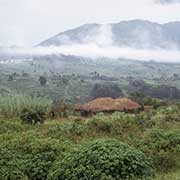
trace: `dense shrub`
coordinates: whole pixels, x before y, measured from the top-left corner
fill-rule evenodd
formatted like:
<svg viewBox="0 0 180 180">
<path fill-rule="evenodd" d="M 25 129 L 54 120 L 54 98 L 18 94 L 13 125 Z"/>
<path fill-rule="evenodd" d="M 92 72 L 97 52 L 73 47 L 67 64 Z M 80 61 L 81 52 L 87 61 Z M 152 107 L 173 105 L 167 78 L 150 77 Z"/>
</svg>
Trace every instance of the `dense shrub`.
<svg viewBox="0 0 180 180">
<path fill-rule="evenodd" d="M 144 98 L 144 105 L 149 106 L 153 106 L 154 109 L 155 107 L 155 109 L 159 107 L 166 106 L 168 103 L 167 102 L 157 98 L 153 98 L 148 97 Z"/>
<path fill-rule="evenodd" d="M 134 121 L 137 126 L 138 124 L 138 126 L 142 128 L 140 129 L 151 128 L 156 125 L 156 119 L 151 117 L 155 116 L 154 117 L 156 116 L 153 114 L 153 112 L 149 113 L 145 113 L 137 114 L 134 118 L 135 121 Z"/>
<path fill-rule="evenodd" d="M 141 152 L 133 148 L 132 148 L 125 144 L 113 139 L 99 139 L 88 143 L 81 146 L 77 149 L 66 155 L 64 159 L 56 162 L 50 173 L 48 177 L 49 180 L 55 180 L 74 179 L 72 180 L 87 179 L 91 180 L 98 179 L 110 180 L 131 179 L 145 179 L 148 177 L 153 175 L 153 171 L 151 161 Z"/>
<path fill-rule="evenodd" d="M 29 126 L 27 125 L 26 127 L 24 124 L 23 126 L 21 122 L 14 120 L 15 121 L 4 120 L 0 120 L 0 125 L 1 123 L 0 128 L 0 134 L 7 133 L 14 133 L 14 131 L 19 132 L 26 131 L 26 130 Z"/>
<path fill-rule="evenodd" d="M 15 152 L 8 150 L 8 149 L 1 146 L 0 147 L 0 179 L 3 180 L 19 180 L 21 179 L 26 180 L 27 178 L 27 177 L 23 172 L 21 168 L 21 164 L 18 158 L 17 154 L 15 154 Z"/>
<path fill-rule="evenodd" d="M 74 136 L 83 136 L 84 134 L 87 130 L 87 128 L 85 124 L 84 123 L 84 122 L 79 121 L 81 120 L 76 119 L 75 120 L 72 124 L 72 125 L 69 130 L 70 130 L 70 134 Z"/>
<path fill-rule="evenodd" d="M 129 97 L 133 100 L 137 102 L 143 106 L 151 106 L 156 109 L 156 108 L 164 106 L 167 106 L 168 104 L 168 102 L 167 101 L 156 98 L 148 97 L 143 94 L 144 93 L 137 91 L 139 92 L 134 92 L 129 94 Z"/>
<path fill-rule="evenodd" d="M 56 158 L 64 156 L 64 152 L 70 149 L 71 144 L 66 141 L 62 142 L 58 140 L 45 138 L 41 139 L 38 137 L 32 136 L 31 134 L 27 134 L 23 133 L 22 135 L 17 135 L 13 137 L 8 135 L 4 136 L 4 138 L 0 140 L 0 179 L 5 180 L 27 180 L 31 179 L 36 180 L 46 180 L 48 172 Z"/>
<path fill-rule="evenodd" d="M 107 120 L 102 118 L 95 119 L 97 118 L 93 118 L 92 120 L 88 122 L 88 127 L 92 130 L 97 132 L 98 133 L 104 132 L 105 133 L 110 133 L 113 129 L 113 123 L 109 121 L 105 121 Z"/>
<path fill-rule="evenodd" d="M 179 112 L 180 105 L 176 104 L 177 105 L 172 105 L 165 108 L 161 108 L 159 112 L 159 113 L 163 115 L 163 118 L 165 122 L 172 122 L 172 123 L 176 122 L 180 122 L 180 110 Z"/>
<path fill-rule="evenodd" d="M 141 127 L 141 124 L 137 121 L 137 117 L 138 115 L 122 113 L 120 112 L 116 112 L 111 115 L 107 115 L 100 113 L 90 118 L 87 123 L 88 128 L 91 132 L 107 134 L 108 133 L 114 135 L 124 135 L 127 133 L 131 134 L 134 131 L 139 131 L 143 128 L 139 128 Z M 145 120 L 143 120 L 143 124 Z"/>
<path fill-rule="evenodd" d="M 153 160 L 154 160 L 154 163 L 158 169 L 163 170 L 168 170 L 173 168 L 178 167 L 180 159 L 180 133 L 175 131 L 166 131 L 158 129 L 157 129 L 149 132 L 144 138 L 143 142 L 140 146 L 144 148 L 144 150 L 147 154 L 151 155 Z"/>
<path fill-rule="evenodd" d="M 44 112 L 40 110 L 35 110 L 23 109 L 23 110 L 20 117 L 22 121 L 23 122 L 28 124 L 32 124 L 43 123 L 45 120 L 45 112 Z"/>
<path fill-rule="evenodd" d="M 52 164 L 56 158 L 56 153 L 51 150 L 50 151 L 40 152 L 36 154 L 30 154 L 26 155 L 24 161 L 23 159 L 23 164 L 24 174 L 29 177 L 29 179 L 41 180 L 45 180 L 47 177 L 48 172 L 52 165 Z"/>
</svg>

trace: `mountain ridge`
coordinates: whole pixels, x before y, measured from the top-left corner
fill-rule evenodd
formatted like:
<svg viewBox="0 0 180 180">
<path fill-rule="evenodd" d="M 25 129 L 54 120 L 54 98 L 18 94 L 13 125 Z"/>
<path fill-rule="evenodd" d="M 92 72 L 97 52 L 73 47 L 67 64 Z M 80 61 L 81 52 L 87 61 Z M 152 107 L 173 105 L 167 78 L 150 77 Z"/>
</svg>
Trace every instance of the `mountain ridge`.
<svg viewBox="0 0 180 180">
<path fill-rule="evenodd" d="M 135 19 L 137 20 L 123 21 L 118 23 L 100 24 L 95 23 L 85 24 L 76 28 L 65 31 L 60 33 L 40 43 L 39 46 L 61 46 L 65 45 L 84 44 L 95 44 L 99 46 L 114 46 L 123 47 L 125 46 L 134 48 L 147 49 L 161 48 L 162 49 L 180 49 L 180 22 L 176 21 L 162 24 L 145 20 L 141 20 Z"/>
</svg>

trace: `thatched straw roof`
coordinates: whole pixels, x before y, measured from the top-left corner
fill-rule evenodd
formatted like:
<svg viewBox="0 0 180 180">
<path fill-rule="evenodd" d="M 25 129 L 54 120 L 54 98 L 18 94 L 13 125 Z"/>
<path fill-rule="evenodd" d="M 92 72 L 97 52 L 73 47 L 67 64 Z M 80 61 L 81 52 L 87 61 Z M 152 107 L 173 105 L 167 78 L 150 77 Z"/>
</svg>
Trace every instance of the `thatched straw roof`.
<svg viewBox="0 0 180 180">
<path fill-rule="evenodd" d="M 78 111 L 83 111 L 95 113 L 98 112 L 103 112 L 120 111 L 124 111 L 128 110 L 131 111 L 140 109 L 141 106 L 135 102 L 130 99 L 126 98 L 120 98 L 114 99 L 107 97 L 109 98 L 98 98 L 87 103 L 83 105 L 78 105 L 74 108 Z"/>
</svg>

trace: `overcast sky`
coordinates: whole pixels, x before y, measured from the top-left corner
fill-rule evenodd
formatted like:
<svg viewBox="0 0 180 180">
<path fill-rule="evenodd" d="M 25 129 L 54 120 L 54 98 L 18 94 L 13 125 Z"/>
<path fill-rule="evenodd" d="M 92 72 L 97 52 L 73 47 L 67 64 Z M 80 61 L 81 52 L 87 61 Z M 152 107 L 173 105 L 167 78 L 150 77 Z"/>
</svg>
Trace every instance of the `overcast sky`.
<svg viewBox="0 0 180 180">
<path fill-rule="evenodd" d="M 62 31 L 76 27 L 86 23 L 113 23 L 118 22 L 123 20 L 136 19 L 144 19 L 162 23 L 172 21 L 180 21 L 180 0 L 0 0 L 0 45 L 3 46 L 17 45 L 20 46 L 31 46 Z"/>
</svg>

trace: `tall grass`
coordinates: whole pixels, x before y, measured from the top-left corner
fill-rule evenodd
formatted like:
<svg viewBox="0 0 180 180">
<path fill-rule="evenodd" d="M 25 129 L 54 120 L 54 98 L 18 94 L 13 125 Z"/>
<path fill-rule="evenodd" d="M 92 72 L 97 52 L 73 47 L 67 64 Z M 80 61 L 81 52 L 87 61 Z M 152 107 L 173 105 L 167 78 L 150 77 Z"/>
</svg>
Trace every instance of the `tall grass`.
<svg viewBox="0 0 180 180">
<path fill-rule="evenodd" d="M 0 116 L 5 117 L 18 117 L 21 113 L 21 111 L 25 108 L 35 110 L 33 109 L 47 111 L 51 106 L 52 102 L 50 99 L 43 97 L 34 97 L 27 95 L 12 94 L 10 95 L 4 96 L 0 95 Z"/>
</svg>

